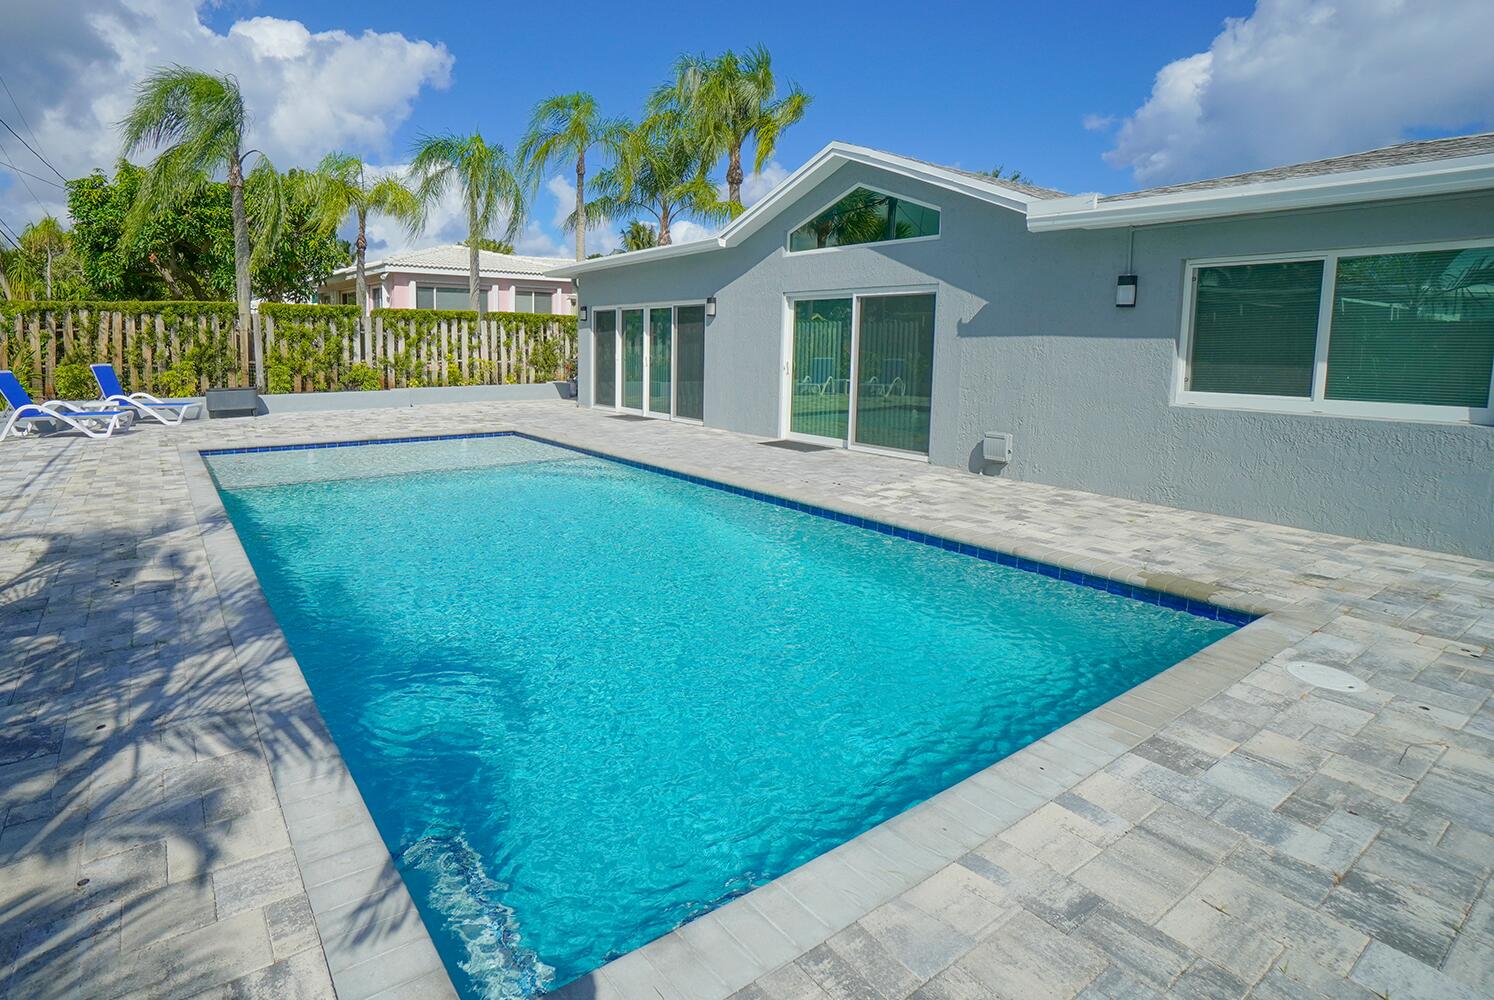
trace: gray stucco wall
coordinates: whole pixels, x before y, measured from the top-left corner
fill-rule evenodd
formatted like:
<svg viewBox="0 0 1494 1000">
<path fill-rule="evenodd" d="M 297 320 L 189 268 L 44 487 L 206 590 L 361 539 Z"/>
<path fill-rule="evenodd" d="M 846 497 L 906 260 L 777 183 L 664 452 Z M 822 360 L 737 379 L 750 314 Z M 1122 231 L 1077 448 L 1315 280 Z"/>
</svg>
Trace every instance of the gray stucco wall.
<svg viewBox="0 0 1494 1000">
<path fill-rule="evenodd" d="M 1171 383 L 1182 319 L 1185 261 L 1198 258 L 1494 237 L 1494 194 L 1155 227 L 1135 231 L 1134 268 L 1141 284 L 1136 309 L 1113 306 L 1115 276 L 1126 269 L 1126 230 L 1031 234 L 1021 214 L 859 165 L 844 166 L 739 247 L 583 275 L 579 300 L 590 308 L 717 297 L 718 313 L 707 327 L 705 423 L 765 437 L 780 434 L 785 293 L 931 285 L 937 288 L 931 463 L 1371 539 L 1494 559 L 1494 427 L 1182 407 L 1171 404 Z M 942 206 L 942 235 L 936 242 L 873 245 L 791 257 L 782 251 L 787 228 L 859 181 Z M 1013 462 L 1002 468 L 985 468 L 977 457 L 984 431 L 1013 433 Z M 580 350 L 581 403 L 591 404 L 591 338 L 584 327 Z"/>
</svg>

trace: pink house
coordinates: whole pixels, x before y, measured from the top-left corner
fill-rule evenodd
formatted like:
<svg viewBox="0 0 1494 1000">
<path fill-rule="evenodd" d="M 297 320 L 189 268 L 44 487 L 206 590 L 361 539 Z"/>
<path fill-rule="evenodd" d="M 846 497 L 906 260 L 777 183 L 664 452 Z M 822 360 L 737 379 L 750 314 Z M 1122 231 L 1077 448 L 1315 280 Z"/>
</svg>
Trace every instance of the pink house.
<svg viewBox="0 0 1494 1000">
<path fill-rule="evenodd" d="M 370 308 L 468 309 L 469 305 L 468 276 L 468 248 L 457 243 L 391 254 L 366 263 Z M 497 253 L 485 250 L 480 252 L 480 279 L 486 312 L 576 313 L 575 287 L 571 279 L 546 277 L 546 271 L 575 261 L 568 259 Z M 318 290 L 318 302 L 325 304 L 351 304 L 355 302 L 355 267 L 350 265 L 334 272 Z"/>
</svg>

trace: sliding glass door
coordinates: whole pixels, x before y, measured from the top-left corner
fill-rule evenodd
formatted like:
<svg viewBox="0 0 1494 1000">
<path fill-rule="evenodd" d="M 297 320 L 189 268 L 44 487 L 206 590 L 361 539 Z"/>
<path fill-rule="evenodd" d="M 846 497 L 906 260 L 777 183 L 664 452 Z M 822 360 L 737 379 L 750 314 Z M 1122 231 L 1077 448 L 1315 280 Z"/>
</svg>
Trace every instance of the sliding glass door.
<svg viewBox="0 0 1494 1000">
<path fill-rule="evenodd" d="M 849 424 L 853 299 L 798 300 L 794 305 L 790 431 L 796 434 L 845 441 Z"/>
<path fill-rule="evenodd" d="M 649 309 L 648 388 L 648 413 L 666 417 L 671 415 L 673 398 L 673 369 L 672 365 L 673 345 L 672 310 L 667 307 Z"/>
<path fill-rule="evenodd" d="M 861 299 L 858 330 L 855 441 L 862 445 L 928 454 L 931 401 L 934 295 L 867 296 Z"/>
<path fill-rule="evenodd" d="M 927 455 L 931 405 L 935 297 L 931 294 L 898 294 L 894 295 L 853 295 L 841 298 L 807 299 L 794 301 L 787 430 L 792 435 L 850 445 Z"/>
<path fill-rule="evenodd" d="M 703 400 L 705 345 L 705 308 L 701 305 L 677 307 L 675 311 L 675 417 L 695 420 L 703 420 Z"/>
<path fill-rule="evenodd" d="M 627 309 L 622 311 L 622 377 L 623 383 L 622 404 L 624 408 L 639 410 L 643 409 L 644 367 L 644 317 L 642 309 Z"/>
<path fill-rule="evenodd" d="M 593 367 L 594 381 L 593 406 L 616 407 L 617 351 L 617 315 L 614 310 L 594 312 L 593 331 Z"/>
<path fill-rule="evenodd" d="M 626 307 L 619 309 L 593 309 L 594 406 L 616 406 L 651 416 L 702 421 L 704 408 L 705 308 L 703 304 Z"/>
</svg>

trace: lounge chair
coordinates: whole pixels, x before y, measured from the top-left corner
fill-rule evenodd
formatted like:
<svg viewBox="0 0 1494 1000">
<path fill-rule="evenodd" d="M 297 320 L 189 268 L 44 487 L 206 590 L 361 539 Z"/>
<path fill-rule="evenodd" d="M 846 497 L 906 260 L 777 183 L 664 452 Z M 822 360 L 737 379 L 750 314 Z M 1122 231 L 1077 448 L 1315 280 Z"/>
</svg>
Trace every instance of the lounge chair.
<svg viewBox="0 0 1494 1000">
<path fill-rule="evenodd" d="M 10 370 L 0 370 L 0 395 L 12 410 L 0 434 L 0 440 L 13 435 L 20 436 L 38 432 L 53 433 L 66 429 L 77 430 L 92 438 L 108 438 L 119 428 L 132 426 L 136 411 L 120 409 L 91 409 L 84 405 L 65 401 L 34 402 L 25 388 Z"/>
<path fill-rule="evenodd" d="M 196 400 L 162 400 L 144 392 L 126 394 L 111 364 L 102 363 L 89 365 L 99 386 L 102 398 L 108 403 L 146 415 L 159 422 L 171 426 L 177 426 L 201 405 Z"/>
</svg>

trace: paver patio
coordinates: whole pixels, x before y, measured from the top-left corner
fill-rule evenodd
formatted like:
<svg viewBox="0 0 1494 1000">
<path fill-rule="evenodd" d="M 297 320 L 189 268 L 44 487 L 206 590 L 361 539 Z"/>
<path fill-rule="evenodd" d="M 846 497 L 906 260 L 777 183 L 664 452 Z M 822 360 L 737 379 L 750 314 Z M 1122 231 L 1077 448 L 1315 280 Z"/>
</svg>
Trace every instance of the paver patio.
<svg viewBox="0 0 1494 1000">
<path fill-rule="evenodd" d="M 923 464 L 840 451 L 792 452 L 703 427 L 619 420 L 556 402 L 292 416 L 139 430 L 109 442 L 47 438 L 0 445 L 0 998 L 250 996 L 450 996 L 451 987 L 274 623 L 196 457 L 197 448 L 513 428 L 1099 574 L 1271 614 L 1085 718 L 795 872 L 613 962 L 564 991 L 565 996 L 751 1000 L 1202 997 L 1457 998 L 1494 996 L 1494 707 L 1494 564 L 938 469 Z M 1338 665 L 1367 683 L 1354 693 L 1310 687 L 1285 670 L 1296 659 Z"/>
</svg>

